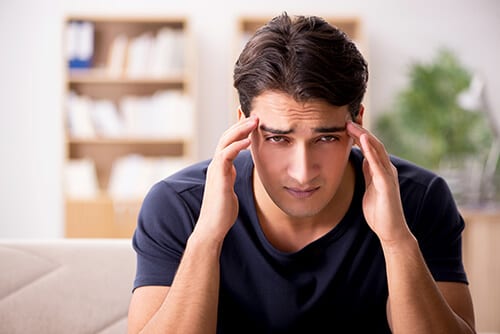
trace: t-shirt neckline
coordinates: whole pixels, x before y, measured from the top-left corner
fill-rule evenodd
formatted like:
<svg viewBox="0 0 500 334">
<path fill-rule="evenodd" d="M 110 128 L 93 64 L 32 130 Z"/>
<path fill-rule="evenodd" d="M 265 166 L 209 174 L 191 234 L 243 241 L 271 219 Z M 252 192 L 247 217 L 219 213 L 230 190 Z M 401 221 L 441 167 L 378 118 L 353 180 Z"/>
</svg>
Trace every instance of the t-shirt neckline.
<svg viewBox="0 0 500 334">
<path fill-rule="evenodd" d="M 340 238 L 350 228 L 350 223 L 359 223 L 360 220 L 355 217 L 361 214 L 362 207 L 361 202 L 362 196 L 364 192 L 364 178 L 362 173 L 361 164 L 363 158 L 359 149 L 353 147 L 349 158 L 353 164 L 355 175 L 355 186 L 352 200 L 346 213 L 339 223 L 324 235 L 308 244 L 301 249 L 295 252 L 287 252 L 279 250 L 272 245 L 265 235 L 262 229 L 257 216 L 255 200 L 253 194 L 253 187 L 252 180 L 254 168 L 254 164 L 250 152 L 248 154 L 242 175 L 246 176 L 240 181 L 241 191 L 245 192 L 245 198 L 249 201 L 248 206 L 248 213 L 252 227 L 255 231 L 259 240 L 268 252 L 276 256 L 282 257 L 291 258 L 310 252 L 314 252 L 318 247 L 321 248 L 324 244 L 334 242 Z"/>
</svg>

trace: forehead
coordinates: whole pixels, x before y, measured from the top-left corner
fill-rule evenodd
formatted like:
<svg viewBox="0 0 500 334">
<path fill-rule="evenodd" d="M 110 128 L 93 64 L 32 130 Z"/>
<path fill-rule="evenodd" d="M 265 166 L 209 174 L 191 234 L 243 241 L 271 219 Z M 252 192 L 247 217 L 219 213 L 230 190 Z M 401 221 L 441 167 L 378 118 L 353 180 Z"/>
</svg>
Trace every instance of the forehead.
<svg viewBox="0 0 500 334">
<path fill-rule="evenodd" d="M 323 124 L 327 123 L 344 124 L 348 115 L 348 106 L 334 106 L 322 100 L 312 100 L 305 102 L 298 102 L 289 95 L 281 92 L 267 91 L 254 98 L 250 114 L 258 116 L 261 121 L 268 122 L 277 122 L 281 123 L 310 122 Z"/>
</svg>

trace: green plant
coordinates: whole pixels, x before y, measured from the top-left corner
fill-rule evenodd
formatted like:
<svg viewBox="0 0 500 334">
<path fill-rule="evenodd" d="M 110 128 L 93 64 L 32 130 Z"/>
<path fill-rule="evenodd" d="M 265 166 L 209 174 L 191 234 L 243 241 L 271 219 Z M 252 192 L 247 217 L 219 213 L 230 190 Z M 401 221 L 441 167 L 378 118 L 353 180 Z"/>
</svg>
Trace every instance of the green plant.
<svg viewBox="0 0 500 334">
<path fill-rule="evenodd" d="M 410 66 L 408 87 L 399 92 L 391 109 L 384 113 L 376 120 L 374 131 L 384 143 L 389 152 L 417 163 L 427 168 L 438 169 L 443 163 L 452 164 L 458 167 L 468 157 L 474 156 L 482 161 L 490 146 L 492 136 L 483 113 L 464 110 L 457 104 L 457 95 L 468 87 L 472 76 L 459 62 L 453 53 L 446 49 L 441 49 L 430 63 L 414 63 Z"/>
</svg>

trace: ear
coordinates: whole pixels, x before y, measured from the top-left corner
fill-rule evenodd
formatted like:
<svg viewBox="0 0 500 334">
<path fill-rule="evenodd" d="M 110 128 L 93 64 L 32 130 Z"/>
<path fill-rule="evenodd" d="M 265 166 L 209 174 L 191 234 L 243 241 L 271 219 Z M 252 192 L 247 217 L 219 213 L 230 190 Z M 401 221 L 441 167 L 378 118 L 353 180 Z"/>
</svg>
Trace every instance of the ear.
<svg viewBox="0 0 500 334">
<path fill-rule="evenodd" d="M 246 117 L 242 110 L 241 111 L 241 106 L 242 105 L 238 106 L 238 111 L 237 109 L 238 117 L 238 121 L 242 120 L 242 119 L 246 118 Z"/>
<path fill-rule="evenodd" d="M 361 126 L 363 126 L 363 118 L 365 109 L 363 104 L 360 104 L 360 108 L 357 117 L 353 121 Z"/>
</svg>

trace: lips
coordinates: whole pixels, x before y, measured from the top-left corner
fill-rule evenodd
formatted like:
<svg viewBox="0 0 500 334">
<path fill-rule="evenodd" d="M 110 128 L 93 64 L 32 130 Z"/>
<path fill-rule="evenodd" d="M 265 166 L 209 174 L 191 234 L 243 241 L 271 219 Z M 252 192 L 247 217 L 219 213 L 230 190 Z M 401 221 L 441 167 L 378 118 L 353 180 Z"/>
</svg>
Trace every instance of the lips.
<svg viewBox="0 0 500 334">
<path fill-rule="evenodd" d="M 286 191 L 291 195 L 296 198 L 301 199 L 307 198 L 312 196 L 319 188 L 319 187 L 303 189 L 297 188 L 291 188 L 285 187 Z"/>
</svg>

